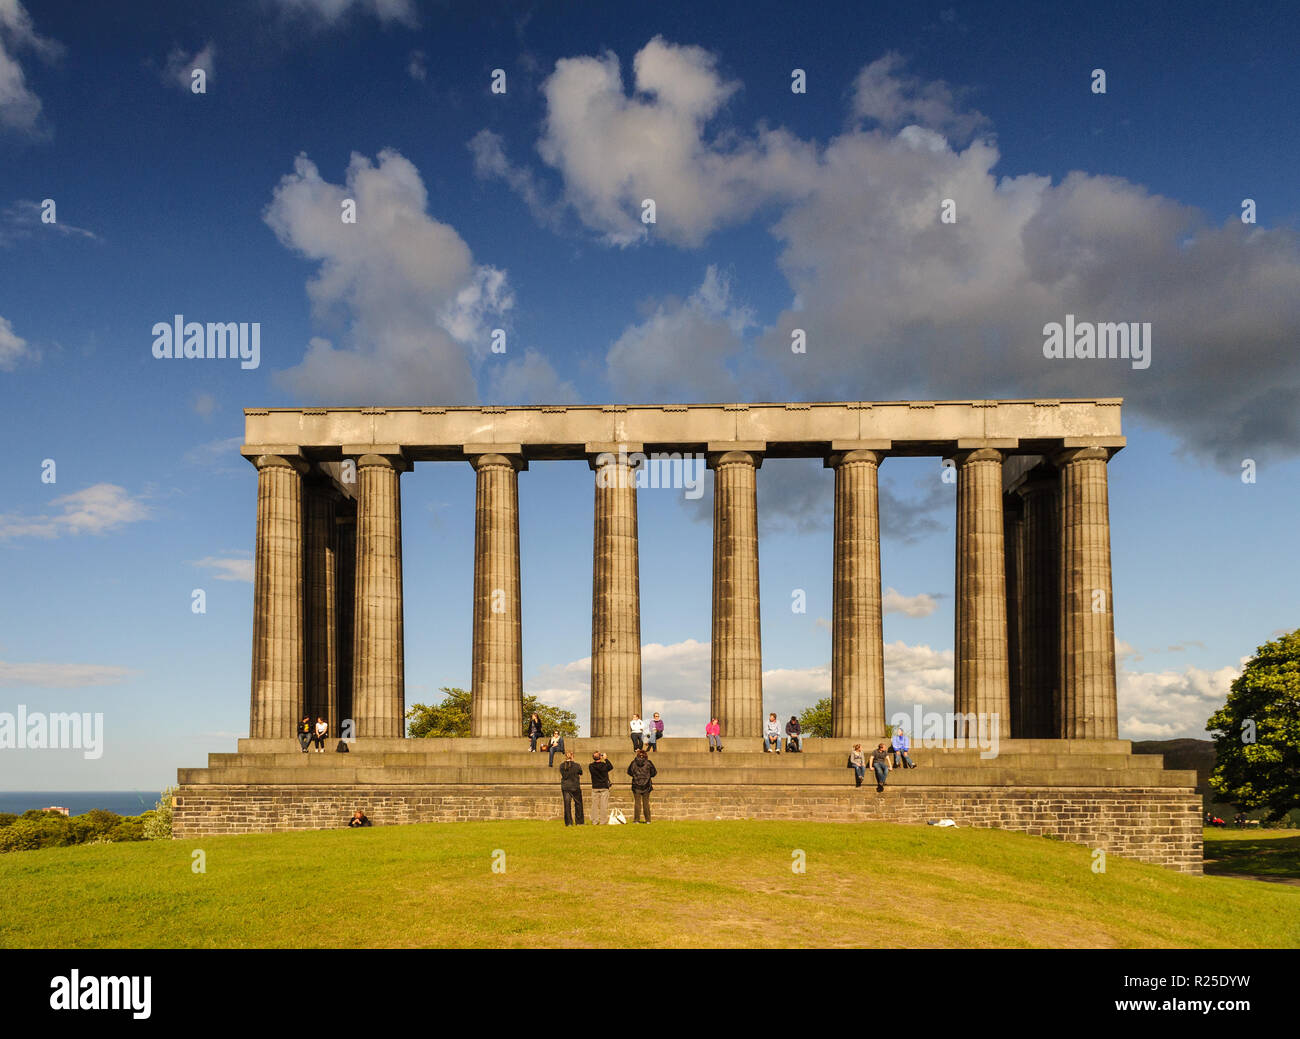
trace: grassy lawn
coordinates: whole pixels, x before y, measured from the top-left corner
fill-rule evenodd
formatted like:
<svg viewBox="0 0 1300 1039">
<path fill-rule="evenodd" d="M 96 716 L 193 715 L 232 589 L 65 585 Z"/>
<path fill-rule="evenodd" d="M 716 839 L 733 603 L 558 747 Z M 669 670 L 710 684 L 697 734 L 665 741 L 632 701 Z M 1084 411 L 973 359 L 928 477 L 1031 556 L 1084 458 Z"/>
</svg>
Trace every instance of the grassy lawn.
<svg viewBox="0 0 1300 1039">
<path fill-rule="evenodd" d="M 1212 873 L 1220 872 L 1300 879 L 1300 830 L 1242 830 L 1205 828 L 1205 871 Z"/>
<path fill-rule="evenodd" d="M 1089 848 L 1015 833 L 878 824 L 827 824 L 784 822 L 680 822 L 579 829 L 539 821 L 420 825 L 74 847 L 0 855 L 0 889 L 5 893 L 0 947 L 245 947 L 856 946 L 900 944 L 939 947 L 1300 947 L 1300 889 L 1229 878 L 1194 877 L 1109 856 L 1105 874 L 1093 874 Z M 193 848 L 206 854 L 206 873 L 191 872 Z M 806 854 L 806 873 L 792 872 L 795 848 Z M 490 869 L 497 849 L 505 852 L 505 873 Z"/>
</svg>

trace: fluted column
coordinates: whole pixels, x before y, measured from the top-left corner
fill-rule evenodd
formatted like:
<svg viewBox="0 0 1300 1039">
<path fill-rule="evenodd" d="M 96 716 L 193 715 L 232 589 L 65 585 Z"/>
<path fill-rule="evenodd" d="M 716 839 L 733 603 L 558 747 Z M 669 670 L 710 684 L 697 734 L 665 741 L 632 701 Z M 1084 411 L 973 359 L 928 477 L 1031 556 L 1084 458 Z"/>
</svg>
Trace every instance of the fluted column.
<svg viewBox="0 0 1300 1039">
<path fill-rule="evenodd" d="M 399 476 L 408 466 L 400 456 L 367 454 L 357 459 L 357 505 L 352 698 L 355 736 L 359 738 L 404 736 L 404 648 L 401 514 Z"/>
<path fill-rule="evenodd" d="M 478 737 L 520 736 L 522 732 L 522 667 L 519 530 L 517 472 L 525 465 L 519 456 L 488 453 L 470 459 L 477 474 L 476 489 L 471 708 L 471 735 Z"/>
<path fill-rule="evenodd" d="M 958 453 L 956 566 L 955 709 L 958 716 L 956 735 L 974 738 L 997 731 L 1000 739 L 1008 737 L 1010 717 L 1003 517 L 1002 512 L 1002 457 L 999 451 L 987 448 Z M 979 730 L 965 724 L 963 716 L 976 714 Z"/>
<path fill-rule="evenodd" d="M 856 450 L 830 456 L 826 463 L 835 469 L 832 631 L 832 732 L 836 738 L 861 737 L 878 740 L 885 730 L 885 703 L 878 482 L 878 468 L 883 454 L 869 450 Z"/>
<path fill-rule="evenodd" d="M 1055 457 L 1061 472 L 1060 644 L 1061 730 L 1064 738 L 1117 738 L 1117 714 L 1107 472 L 1108 451 L 1099 447 L 1063 451 Z"/>
<path fill-rule="evenodd" d="M 1030 472 L 1018 489 L 1022 502 L 1020 593 L 1021 678 L 1024 738 L 1055 738 L 1061 736 L 1060 678 L 1058 657 L 1061 604 L 1059 592 L 1060 561 L 1059 482 L 1056 471 L 1040 468 Z"/>
<path fill-rule="evenodd" d="M 356 501 L 345 499 L 336 503 L 336 566 L 337 582 L 336 601 L 337 615 L 336 634 L 337 718 L 337 728 L 331 729 L 341 737 L 349 738 L 355 735 L 355 726 L 352 695 L 355 594 L 356 548 Z"/>
<path fill-rule="evenodd" d="M 588 461 L 595 474 L 591 680 L 591 732 L 592 737 L 622 736 L 632 715 L 642 713 L 637 500 L 634 466 L 625 454 L 603 453 Z"/>
<path fill-rule="evenodd" d="M 302 462 L 277 455 L 261 455 L 253 459 L 258 471 L 257 525 L 255 551 L 254 606 L 250 725 L 250 738 L 292 738 L 302 709 L 304 649 L 303 578 Z"/>
<path fill-rule="evenodd" d="M 337 641 L 337 562 L 334 506 L 336 496 L 327 477 L 317 475 L 304 481 L 305 561 L 304 565 L 306 641 L 303 714 L 315 721 L 318 716 L 326 719 L 334 736 L 338 736 Z"/>
<path fill-rule="evenodd" d="M 760 457 L 748 451 L 731 451 L 709 456 L 709 466 L 715 471 L 711 664 L 711 714 L 718 718 L 725 738 L 761 737 L 764 718 L 763 709 L 756 487 L 756 469 L 761 463 Z"/>
<path fill-rule="evenodd" d="M 1028 736 L 1022 668 L 1022 606 L 1021 599 L 1022 577 L 1022 503 L 1016 494 L 1003 494 L 1002 499 L 1004 542 L 1009 704 L 1009 732 L 1012 738 L 1024 738 Z"/>
</svg>

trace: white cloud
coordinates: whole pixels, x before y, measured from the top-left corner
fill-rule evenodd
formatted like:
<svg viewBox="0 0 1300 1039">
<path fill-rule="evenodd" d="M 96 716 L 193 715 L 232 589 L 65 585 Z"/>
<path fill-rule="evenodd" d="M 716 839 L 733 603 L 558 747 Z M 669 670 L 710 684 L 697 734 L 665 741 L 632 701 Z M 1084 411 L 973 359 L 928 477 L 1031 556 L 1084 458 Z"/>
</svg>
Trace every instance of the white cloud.
<svg viewBox="0 0 1300 1039">
<path fill-rule="evenodd" d="M 854 115 L 876 123 L 886 130 L 899 130 L 913 124 L 939 131 L 947 136 L 965 139 L 987 124 L 986 118 L 976 111 L 962 111 L 957 95 L 944 81 L 926 81 L 903 72 L 905 61 L 897 52 L 890 52 L 862 68 L 854 83 L 852 105 Z"/>
<path fill-rule="evenodd" d="M 17 663 L 0 660 L 0 687 L 24 687 L 71 688 L 117 684 L 133 673 L 130 669 L 118 666 L 43 662 L 29 662 Z"/>
<path fill-rule="evenodd" d="M 151 512 L 141 499 L 133 497 L 120 486 L 101 482 L 80 491 L 53 499 L 50 504 L 57 511 L 27 516 L 12 513 L 0 515 L 0 540 L 24 537 L 51 539 L 68 535 L 105 533 L 148 517 Z"/>
<path fill-rule="evenodd" d="M 393 21 L 411 28 L 418 26 L 418 18 L 413 0 L 274 0 L 287 13 L 311 18 L 324 26 L 333 26 L 354 12 L 375 16 L 382 23 Z"/>
<path fill-rule="evenodd" d="M 0 316 L 0 370 L 13 371 L 21 360 L 30 359 L 36 356 L 36 352 L 25 339 L 17 335 L 13 330 L 11 322 L 6 318 Z"/>
<path fill-rule="evenodd" d="M 429 216 L 426 188 L 415 165 L 389 148 L 379 153 L 377 166 L 364 156 L 352 154 L 344 185 L 328 184 L 305 154 L 296 159 L 294 172 L 280 180 L 264 218 L 283 244 L 320 265 L 307 287 L 317 321 L 344 324 L 345 345 L 336 347 L 330 339 L 314 336 L 301 363 L 278 374 L 278 380 L 299 396 L 323 403 L 454 404 L 477 400 L 470 356 L 482 356 L 490 328 L 514 303 L 503 272 L 475 265 L 469 248 L 453 228 Z M 356 202 L 356 224 L 342 223 L 342 203 L 347 198 Z"/>
<path fill-rule="evenodd" d="M 427 58 L 422 50 L 413 50 L 408 57 L 407 73 L 411 78 L 419 82 L 424 82 L 427 78 Z"/>
<path fill-rule="evenodd" d="M 215 80 L 215 61 L 216 47 L 211 41 L 198 51 L 191 53 L 179 47 L 173 48 L 169 53 L 161 73 L 161 78 L 165 84 L 176 87 L 187 93 L 191 92 L 193 83 L 192 74 L 196 68 L 204 71 L 206 80 Z"/>
<path fill-rule="evenodd" d="M 37 233 L 58 235 L 64 237 L 83 238 L 97 241 L 99 236 L 93 232 L 58 219 L 51 223 L 45 223 L 42 219 L 44 208 L 40 202 L 22 198 L 10 204 L 0 214 L 0 246 L 7 246 L 16 241 L 30 239 Z"/>
<path fill-rule="evenodd" d="M 52 61 L 61 56 L 63 49 L 60 44 L 36 33 L 28 13 L 19 0 L 0 0 L 0 129 L 10 129 L 22 132 L 37 132 L 42 109 L 41 101 L 28 87 L 25 73 L 16 56 L 19 51 L 31 51 L 44 61 Z"/>
<path fill-rule="evenodd" d="M 1121 667 L 1117 676 L 1120 738 L 1128 739 L 1209 738 L 1205 726 L 1206 720 L 1225 702 L 1231 682 L 1241 674 L 1241 667 L 1226 666 L 1212 671 L 1191 667 L 1181 671 L 1135 672 Z"/>
<path fill-rule="evenodd" d="M 579 403 L 581 398 L 576 388 L 571 382 L 561 379 L 548 359 L 534 350 L 526 350 L 522 359 L 501 360 L 494 369 L 490 364 L 484 369 L 487 380 L 486 397 L 499 405 L 556 404 Z"/>
<path fill-rule="evenodd" d="M 215 579 L 225 581 L 254 582 L 254 562 L 251 552 L 236 552 L 226 556 L 210 556 L 194 561 L 192 565 L 213 571 Z"/>
<path fill-rule="evenodd" d="M 926 593 L 919 593 L 913 596 L 905 596 L 889 586 L 885 591 L 882 598 L 883 614 L 900 613 L 909 617 L 923 617 L 931 615 L 936 609 L 938 604 L 934 597 Z"/>
</svg>

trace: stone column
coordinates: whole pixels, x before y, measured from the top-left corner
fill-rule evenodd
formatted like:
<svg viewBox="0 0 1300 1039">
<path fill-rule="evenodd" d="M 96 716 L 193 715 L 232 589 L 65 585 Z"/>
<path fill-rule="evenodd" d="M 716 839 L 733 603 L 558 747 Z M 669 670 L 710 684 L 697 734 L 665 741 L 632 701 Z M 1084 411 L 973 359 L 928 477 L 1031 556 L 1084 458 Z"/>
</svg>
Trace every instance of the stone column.
<svg viewBox="0 0 1300 1039">
<path fill-rule="evenodd" d="M 1022 501 L 1020 594 L 1021 616 L 1021 678 L 1023 717 L 1026 738 L 1056 738 L 1061 736 L 1059 720 L 1061 716 L 1058 651 L 1061 604 L 1059 593 L 1060 526 L 1059 521 L 1059 483 L 1056 472 L 1045 467 L 1032 470 L 1017 489 Z"/>
<path fill-rule="evenodd" d="M 327 720 L 331 736 L 339 736 L 337 665 L 337 562 L 335 522 L 335 496 L 328 478 L 318 475 L 304 481 L 305 553 L 305 600 L 306 640 L 303 714 L 310 716 L 312 724 L 319 716 Z"/>
<path fill-rule="evenodd" d="M 1108 452 L 1102 448 L 1064 450 L 1055 459 L 1061 471 L 1060 645 L 1061 733 L 1067 739 L 1117 739 L 1117 712 L 1107 473 Z"/>
<path fill-rule="evenodd" d="M 1000 451 L 986 448 L 956 453 L 954 457 L 958 465 L 956 563 L 955 709 L 958 716 L 956 735 L 970 739 L 992 734 L 996 715 L 999 738 L 1008 737 L 1010 717 L 1003 517 L 1002 512 L 1002 457 Z M 984 716 L 979 729 L 966 725 L 962 715 Z"/>
<path fill-rule="evenodd" d="M 336 503 L 336 567 L 337 579 L 336 594 L 337 614 L 336 637 L 336 659 L 338 728 L 332 728 L 340 737 L 349 738 L 355 735 L 355 725 L 352 696 L 356 553 L 356 509 L 354 501 L 346 499 Z"/>
<path fill-rule="evenodd" d="M 595 474 L 590 734 L 594 737 L 623 736 L 632 715 L 642 713 L 637 502 L 634 467 L 625 455 L 606 452 L 588 460 Z"/>
<path fill-rule="evenodd" d="M 835 468 L 832 631 L 832 734 L 837 738 L 860 737 L 878 742 L 885 729 L 885 705 L 878 484 L 878 469 L 883 453 L 870 450 L 857 450 L 831 455 L 826 464 Z"/>
<path fill-rule="evenodd" d="M 365 454 L 357 459 L 357 505 L 352 700 L 355 735 L 360 738 L 398 738 L 404 736 L 404 649 L 400 475 L 408 466 L 400 455 Z"/>
<path fill-rule="evenodd" d="M 1003 729 L 1013 738 L 1026 738 L 1028 734 L 1026 727 L 1024 688 L 1022 679 L 1021 632 L 1022 615 L 1021 594 L 1022 505 L 1018 495 L 1004 492 L 1002 499 L 1005 567 L 1005 589 L 1007 620 L 1008 681 L 1010 711 L 1009 726 Z"/>
<path fill-rule="evenodd" d="M 303 610 L 303 582 L 302 461 L 277 455 L 261 455 L 253 459 L 258 471 L 257 527 L 256 531 L 250 738 L 292 738 L 295 733 L 303 702 L 304 623 Z"/>
<path fill-rule="evenodd" d="M 715 471 L 711 665 L 711 715 L 718 717 L 724 738 L 761 738 L 765 716 L 763 712 L 756 487 L 756 472 L 762 457 L 747 451 L 730 451 L 709 456 L 708 465 Z"/>
<path fill-rule="evenodd" d="M 517 471 L 526 466 L 521 456 L 487 453 L 474 456 L 470 461 L 476 472 L 475 551 L 474 564 L 471 735 L 477 737 L 522 736 L 522 668 L 519 529 Z"/>
</svg>

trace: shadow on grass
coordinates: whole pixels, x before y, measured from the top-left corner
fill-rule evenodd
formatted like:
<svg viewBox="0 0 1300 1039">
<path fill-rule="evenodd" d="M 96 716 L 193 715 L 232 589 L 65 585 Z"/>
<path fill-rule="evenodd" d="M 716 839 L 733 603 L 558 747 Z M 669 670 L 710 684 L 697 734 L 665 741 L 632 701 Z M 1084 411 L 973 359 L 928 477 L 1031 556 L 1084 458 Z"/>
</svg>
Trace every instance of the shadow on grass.
<svg viewBox="0 0 1300 1039">
<path fill-rule="evenodd" d="M 1277 838 L 1217 840 L 1207 839 L 1205 843 L 1205 873 L 1210 874 L 1244 874 L 1269 879 L 1289 879 L 1300 880 L 1300 836 Z"/>
</svg>

